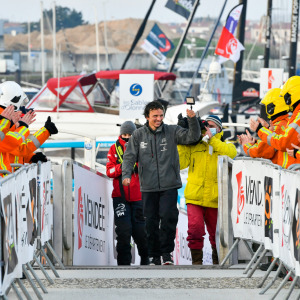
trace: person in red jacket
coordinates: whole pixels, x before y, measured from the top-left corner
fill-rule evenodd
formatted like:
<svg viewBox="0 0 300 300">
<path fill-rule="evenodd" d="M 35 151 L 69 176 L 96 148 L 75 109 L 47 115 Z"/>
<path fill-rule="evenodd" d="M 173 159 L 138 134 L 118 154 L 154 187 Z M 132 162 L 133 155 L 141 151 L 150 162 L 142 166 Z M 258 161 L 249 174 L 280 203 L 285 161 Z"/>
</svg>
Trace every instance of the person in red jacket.
<svg viewBox="0 0 300 300">
<path fill-rule="evenodd" d="M 132 171 L 130 186 L 122 186 L 122 169 L 123 157 L 128 140 L 136 128 L 134 124 L 130 121 L 126 121 L 121 126 L 120 135 L 115 144 L 110 147 L 107 157 L 106 173 L 108 177 L 113 178 L 113 190 L 112 194 L 114 211 L 115 229 L 117 237 L 117 261 L 118 265 L 130 265 L 132 257 L 131 254 L 131 237 L 132 237 L 137 246 L 138 252 L 141 258 L 141 265 L 148 265 L 149 261 L 145 223 L 143 212 L 143 208 L 137 164 L 137 162 Z"/>
</svg>

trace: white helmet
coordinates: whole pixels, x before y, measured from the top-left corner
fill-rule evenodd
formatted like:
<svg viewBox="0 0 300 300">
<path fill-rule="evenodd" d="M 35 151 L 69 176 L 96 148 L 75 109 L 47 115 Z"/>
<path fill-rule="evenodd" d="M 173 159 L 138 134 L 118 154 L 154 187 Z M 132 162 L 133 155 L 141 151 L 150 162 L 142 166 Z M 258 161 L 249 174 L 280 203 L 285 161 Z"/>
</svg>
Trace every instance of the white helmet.
<svg viewBox="0 0 300 300">
<path fill-rule="evenodd" d="M 27 97 L 25 93 L 23 91 L 20 85 L 13 81 L 6 81 L 0 84 L 0 105 L 6 107 L 10 105 L 14 105 L 15 109 L 16 110 L 20 110 L 19 109 L 21 105 Z"/>
</svg>

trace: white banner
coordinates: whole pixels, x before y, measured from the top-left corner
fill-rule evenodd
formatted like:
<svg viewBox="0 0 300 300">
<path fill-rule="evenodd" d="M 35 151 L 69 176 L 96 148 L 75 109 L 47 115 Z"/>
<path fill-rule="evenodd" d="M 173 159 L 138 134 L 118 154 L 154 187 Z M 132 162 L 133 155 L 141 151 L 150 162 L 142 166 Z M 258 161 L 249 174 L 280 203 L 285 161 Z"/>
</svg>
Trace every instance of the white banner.
<svg viewBox="0 0 300 300">
<path fill-rule="evenodd" d="M 164 63 L 166 59 L 166 56 L 162 54 L 162 52 L 156 47 L 152 44 L 146 39 L 145 39 L 142 44 L 141 47 L 143 49 L 147 52 L 160 63 Z"/>
<path fill-rule="evenodd" d="M 261 161 L 236 161 L 233 165 L 232 174 L 233 203 L 231 215 L 233 224 L 234 237 L 240 237 L 260 243 L 264 242 L 264 194 L 263 196 L 264 188 L 263 186 L 264 182 L 264 176 L 261 172 L 257 172 L 261 167 Z"/>
<path fill-rule="evenodd" d="M 49 161 L 46 163 L 41 164 L 40 169 L 40 176 L 38 177 L 38 181 L 40 190 L 41 204 L 41 244 L 43 245 L 52 238 L 51 232 L 52 234 L 53 216 L 53 206 L 51 202 L 51 189 L 50 185 L 51 175 L 51 162 Z"/>
<path fill-rule="evenodd" d="M 268 91 L 274 88 L 280 88 L 283 84 L 283 73 L 284 69 L 266 68 L 261 68 L 260 71 L 260 98 L 264 97 Z"/>
<path fill-rule="evenodd" d="M 120 113 L 120 118 L 127 119 L 137 119 L 143 117 L 144 108 L 147 103 L 153 101 L 154 97 L 154 74 L 120 74 L 120 105 L 119 109 Z"/>
<path fill-rule="evenodd" d="M 281 189 L 280 199 L 281 197 L 280 220 L 281 227 L 279 232 L 280 244 L 280 254 L 279 256 L 280 260 L 284 262 L 288 267 L 293 268 L 294 264 L 294 260 L 292 256 L 292 225 L 294 212 L 296 192 L 295 183 L 294 185 L 295 175 L 288 172 L 282 172 L 281 177 L 281 181 L 280 185 Z"/>
<path fill-rule="evenodd" d="M 19 226 L 18 235 L 18 244 L 19 246 L 20 260 L 23 265 L 33 259 L 33 254 L 35 249 L 37 233 L 37 184 L 36 180 L 37 174 L 37 165 L 31 166 L 27 169 L 18 170 L 15 178 L 17 183 L 16 186 L 16 193 L 17 207 L 19 216 L 18 221 Z"/>
<path fill-rule="evenodd" d="M 4 268 L 4 273 L 2 285 L 2 289 L 1 293 L 5 293 L 6 290 L 15 278 L 20 278 L 22 275 L 22 265 L 18 254 L 17 235 L 17 220 L 18 216 L 16 216 L 17 211 L 16 207 L 15 194 L 15 181 L 14 177 L 11 177 L 11 180 L 8 180 L 1 184 L 0 192 L 1 194 L 1 199 L 3 218 L 2 238 L 3 244 L 2 243 L 3 248 Z"/>
<path fill-rule="evenodd" d="M 109 244 L 112 240 L 112 236 L 108 236 L 108 229 L 110 225 L 108 222 L 110 219 L 109 213 L 113 214 L 113 210 L 109 210 L 109 201 L 111 201 L 112 184 L 111 181 L 97 173 L 97 174 L 77 165 L 73 164 L 74 176 L 75 199 L 74 208 L 74 242 L 73 265 L 110 265 L 109 256 Z"/>
</svg>

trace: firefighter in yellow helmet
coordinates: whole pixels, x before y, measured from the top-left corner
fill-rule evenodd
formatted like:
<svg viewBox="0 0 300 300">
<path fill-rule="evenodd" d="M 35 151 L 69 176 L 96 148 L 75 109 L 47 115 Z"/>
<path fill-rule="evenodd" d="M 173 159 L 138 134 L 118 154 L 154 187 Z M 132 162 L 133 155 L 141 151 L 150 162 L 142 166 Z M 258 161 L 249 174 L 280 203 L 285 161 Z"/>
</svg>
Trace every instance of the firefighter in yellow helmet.
<svg viewBox="0 0 300 300">
<path fill-rule="evenodd" d="M 267 143 L 271 146 L 278 150 L 285 152 L 287 148 L 291 148 L 292 143 L 298 146 L 300 145 L 297 136 L 300 131 L 300 76 L 293 76 L 288 79 L 281 90 L 280 96 L 284 102 L 288 105 L 290 109 L 293 113 L 287 124 L 285 131 L 281 135 L 274 132 L 263 126 L 263 120 L 260 118 L 256 121 L 252 119 L 250 121 L 250 128 L 252 131 L 256 131 L 261 140 Z"/>
<path fill-rule="evenodd" d="M 267 93 L 260 103 L 261 105 L 261 117 L 266 116 L 266 118 L 270 119 L 270 126 L 265 121 L 264 125 L 277 134 L 284 134 L 285 129 L 287 125 L 289 118 L 288 111 L 289 113 L 289 106 L 285 102 L 280 96 L 281 88 L 274 88 Z M 248 131 L 247 130 L 247 135 L 241 135 L 239 138 L 240 142 L 243 146 L 245 153 L 251 157 L 256 158 L 262 158 L 271 159 L 274 164 L 278 164 L 284 168 L 287 168 L 289 165 L 294 163 L 294 158 L 289 157 L 287 153 L 282 151 L 278 151 L 274 148 L 261 140 L 257 140 L 257 141 L 253 143 L 253 140 Z"/>
</svg>

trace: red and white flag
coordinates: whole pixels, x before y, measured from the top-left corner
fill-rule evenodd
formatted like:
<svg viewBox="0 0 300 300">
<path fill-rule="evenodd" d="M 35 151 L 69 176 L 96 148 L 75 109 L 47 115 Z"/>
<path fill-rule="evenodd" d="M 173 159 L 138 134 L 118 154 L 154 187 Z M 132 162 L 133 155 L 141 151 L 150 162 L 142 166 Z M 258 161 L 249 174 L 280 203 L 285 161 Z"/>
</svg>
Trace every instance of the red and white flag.
<svg viewBox="0 0 300 300">
<path fill-rule="evenodd" d="M 237 38 L 235 38 L 233 34 L 225 27 L 224 26 L 219 40 L 215 51 L 215 54 L 221 56 L 220 61 L 221 63 L 230 59 L 231 60 L 236 63 L 239 59 L 240 57 L 240 52 L 245 49 L 243 45 L 241 44 Z"/>
</svg>

